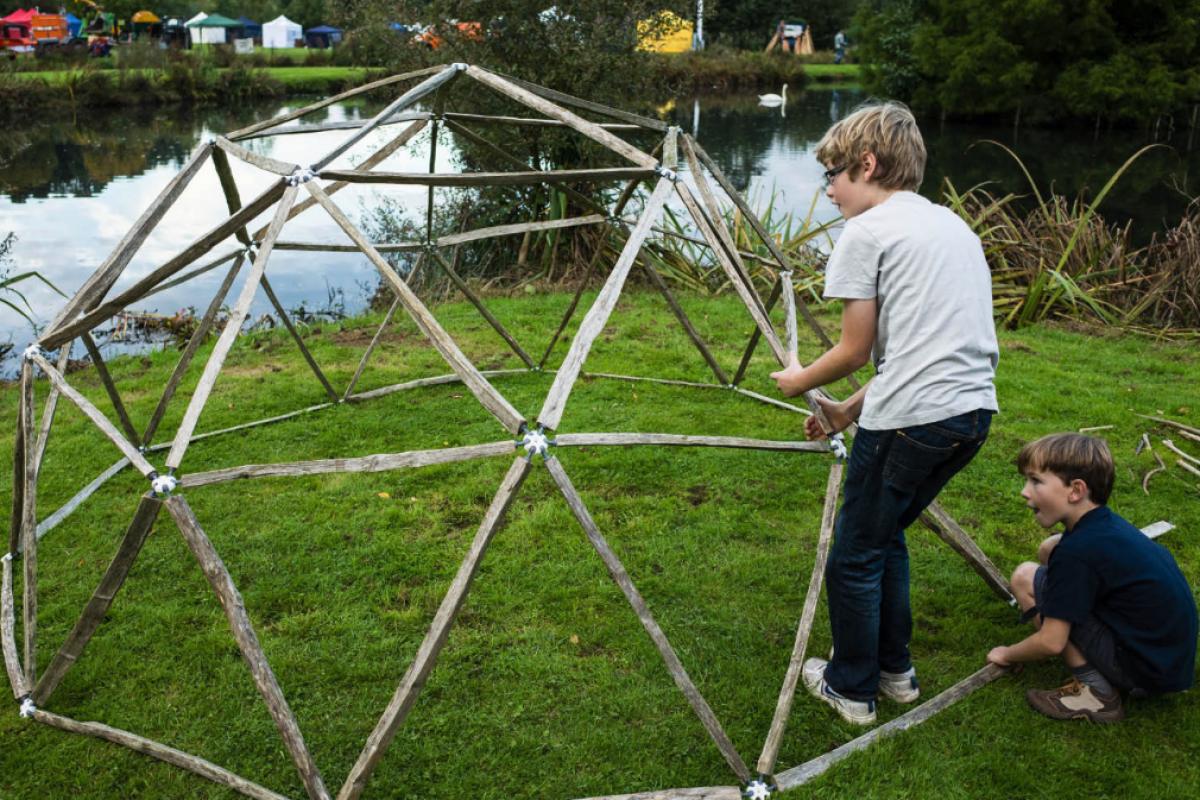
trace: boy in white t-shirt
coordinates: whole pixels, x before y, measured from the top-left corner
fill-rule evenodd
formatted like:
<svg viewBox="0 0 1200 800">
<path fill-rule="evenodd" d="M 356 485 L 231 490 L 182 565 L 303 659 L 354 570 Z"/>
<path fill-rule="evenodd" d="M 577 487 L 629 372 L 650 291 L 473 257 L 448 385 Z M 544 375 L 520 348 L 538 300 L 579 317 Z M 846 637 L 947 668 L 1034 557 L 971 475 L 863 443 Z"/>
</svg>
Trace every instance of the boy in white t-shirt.
<svg viewBox="0 0 1200 800">
<path fill-rule="evenodd" d="M 820 401 L 836 433 L 857 420 L 859 427 L 850 456 L 842 505 L 827 566 L 827 592 L 834 649 L 830 662 L 809 658 L 802 674 L 809 691 L 855 724 L 873 724 L 877 694 L 905 704 L 920 696 L 909 652 L 912 626 L 909 598 L 909 570 L 904 531 L 982 447 L 997 406 L 993 379 L 999 353 L 993 324 L 990 274 L 979 239 L 954 212 L 918 196 L 927 154 L 914 117 L 904 105 L 892 102 L 861 108 L 832 127 L 817 145 L 816 156 L 826 166 L 827 196 L 848 220 L 828 262 L 824 296 L 844 300 L 840 342 L 805 369 L 797 363 L 770 375 L 789 398 L 839 380 L 873 360 L 877 376 L 843 403 Z M 825 436 L 814 417 L 805 421 L 809 439 Z"/>
</svg>

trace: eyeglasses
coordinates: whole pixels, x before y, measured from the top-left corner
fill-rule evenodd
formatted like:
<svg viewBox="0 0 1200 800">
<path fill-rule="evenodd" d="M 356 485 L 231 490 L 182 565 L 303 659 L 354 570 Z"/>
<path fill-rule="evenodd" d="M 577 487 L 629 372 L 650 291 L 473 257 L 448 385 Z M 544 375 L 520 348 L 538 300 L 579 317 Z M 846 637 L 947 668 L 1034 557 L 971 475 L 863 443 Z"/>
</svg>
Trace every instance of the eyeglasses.
<svg viewBox="0 0 1200 800">
<path fill-rule="evenodd" d="M 824 182 L 826 187 L 830 186 L 833 183 L 837 176 L 847 169 L 850 165 L 848 163 L 826 170 L 823 174 Z"/>
</svg>

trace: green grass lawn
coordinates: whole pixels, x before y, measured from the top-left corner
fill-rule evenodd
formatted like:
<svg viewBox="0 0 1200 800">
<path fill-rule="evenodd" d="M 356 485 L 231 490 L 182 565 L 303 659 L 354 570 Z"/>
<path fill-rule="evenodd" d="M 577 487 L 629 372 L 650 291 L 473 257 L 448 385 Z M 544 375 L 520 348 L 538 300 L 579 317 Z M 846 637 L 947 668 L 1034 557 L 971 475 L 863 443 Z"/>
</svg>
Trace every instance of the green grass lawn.
<svg viewBox="0 0 1200 800">
<path fill-rule="evenodd" d="M 490 549 L 427 687 L 368 785 L 367 798 L 570 798 L 690 786 L 730 785 L 735 782 L 543 468 L 533 470 Z M 387 473 L 258 479 L 189 490 L 188 501 L 228 567 L 326 783 L 335 794 L 407 668 L 511 460 L 502 458 Z M 769 726 L 813 565 L 829 457 L 728 450 L 587 447 L 555 453 L 746 762 L 756 760 Z M 1140 527 L 1165 518 L 1179 527 L 1162 538 L 1194 585 L 1200 584 L 1200 505 L 1194 479 L 1173 467 L 1140 489 L 1153 458 L 1132 453 L 1144 430 L 1157 444 L 1167 430 L 1130 414 L 1163 412 L 1194 424 L 1200 411 L 1197 350 L 1133 337 L 1098 337 L 1043 327 L 1003 334 L 998 387 L 1002 410 L 984 452 L 948 488 L 941 501 L 1006 574 L 1031 556 L 1044 535 L 1023 505 L 1013 462 L 1022 443 L 1047 433 L 1105 424 L 1118 467 L 1112 506 Z M 992 684 L 922 725 L 842 762 L 795 797 L 854 798 L 1193 798 L 1200 783 L 1200 706 L 1194 693 L 1128 703 L 1126 722 L 1106 728 L 1046 721 L 1025 706 L 1025 689 L 1057 686 L 1066 669 L 1046 662 Z M 99 721 L 191 752 L 292 798 L 305 795 L 205 579 L 165 512 L 99 631 L 46 708 L 79 720 Z M 365 455 L 498 441 L 507 435 L 460 384 L 404 392 L 195 443 L 184 460 L 183 474 L 241 464 Z M 20 720 L 15 702 L 0 717 L 0 796 L 7 798 L 226 798 L 231 794 L 184 771 L 118 747 Z M 1014 609 L 999 601 L 968 566 L 932 533 L 910 530 L 915 622 L 914 655 L 926 698 L 982 667 L 987 649 L 1025 636 Z M 639 431 L 797 439 L 803 417 L 728 392 L 595 379 L 578 382 L 558 432 Z M 126 469 L 39 544 L 39 668 L 44 670 L 106 568 L 148 482 Z M 326 396 L 285 334 L 240 338 L 197 430 L 213 430 L 323 402 Z M 588 370 L 705 381 L 712 378 L 658 296 L 629 289 L 588 358 Z M 40 483 L 39 518 L 44 518 L 118 458 L 115 449 L 68 403 L 61 401 Z M 360 384 L 363 390 L 450 371 L 406 317 L 390 329 Z M 800 695 L 778 761 L 780 771 L 815 757 L 862 733 Z M 727 370 L 735 367 L 751 327 L 735 299 L 686 297 L 681 300 Z M 378 319 L 319 325 L 305 337 L 335 387 L 345 387 Z M 488 301 L 492 310 L 537 358 L 571 298 L 550 294 Z M 145 424 L 177 356 L 172 352 L 117 360 L 111 366 L 137 424 Z M 520 365 L 469 305 L 436 307 L 437 316 L 481 369 Z M 554 376 L 534 373 L 494 380 L 516 408 L 533 420 Z M 10 458 L 18 391 L 0 390 L 0 461 Z M 164 442 L 179 420 L 202 367 L 200 354 L 162 427 Z M 744 386 L 772 396 L 771 364 L 761 347 Z M 70 377 L 106 413 L 112 409 L 91 370 Z M 823 603 L 808 652 L 826 653 L 831 642 Z M 881 723 L 903 711 L 885 701 Z"/>
<path fill-rule="evenodd" d="M 369 70 L 365 68 L 328 66 L 316 67 L 285 67 L 257 68 L 289 87 L 299 84 L 306 86 L 321 82 L 343 82 L 362 79 Z M 11 74 L 16 78 L 28 80 L 41 79 L 53 84 L 65 83 L 73 72 L 69 70 L 56 71 L 16 72 Z M 116 70 L 101 70 L 99 74 L 112 76 L 114 80 L 120 73 Z M 147 74 L 155 74 L 158 70 L 142 70 Z"/>
<path fill-rule="evenodd" d="M 805 71 L 814 80 L 820 82 L 854 82 L 860 79 L 860 66 L 856 64 L 805 64 Z"/>
</svg>

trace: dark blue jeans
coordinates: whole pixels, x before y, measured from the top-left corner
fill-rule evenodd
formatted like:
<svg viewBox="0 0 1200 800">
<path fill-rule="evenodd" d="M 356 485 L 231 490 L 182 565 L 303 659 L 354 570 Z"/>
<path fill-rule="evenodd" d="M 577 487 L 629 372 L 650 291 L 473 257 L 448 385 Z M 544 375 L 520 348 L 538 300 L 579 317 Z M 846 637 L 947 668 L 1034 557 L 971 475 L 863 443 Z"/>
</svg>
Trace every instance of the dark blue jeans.
<svg viewBox="0 0 1200 800">
<path fill-rule="evenodd" d="M 876 698 L 880 670 L 899 674 L 911 668 L 909 645 L 912 630 L 908 557 L 904 532 L 952 478 L 970 462 L 987 438 L 993 412 L 979 410 L 932 423 L 895 430 L 870 430 L 860 427 L 853 443 L 832 547 L 827 564 L 827 594 L 835 655 L 824 673 L 829 686 L 843 696 L 864 702 Z"/>
</svg>

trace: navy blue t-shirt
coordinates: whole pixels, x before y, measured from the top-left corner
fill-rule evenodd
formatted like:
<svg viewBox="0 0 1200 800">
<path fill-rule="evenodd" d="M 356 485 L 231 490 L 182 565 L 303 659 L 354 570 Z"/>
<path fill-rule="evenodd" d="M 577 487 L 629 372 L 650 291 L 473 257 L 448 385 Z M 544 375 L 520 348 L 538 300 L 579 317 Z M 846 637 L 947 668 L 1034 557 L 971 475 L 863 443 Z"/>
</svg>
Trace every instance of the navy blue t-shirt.
<svg viewBox="0 0 1200 800">
<path fill-rule="evenodd" d="M 1070 531 L 1066 531 L 1049 558 L 1046 588 L 1041 614 L 1080 625 L 1092 615 L 1112 629 L 1117 645 L 1117 662 L 1136 686 L 1151 692 L 1184 691 L 1193 685 L 1199 623 L 1193 594 L 1171 553 L 1104 505 L 1087 512 Z"/>
</svg>

